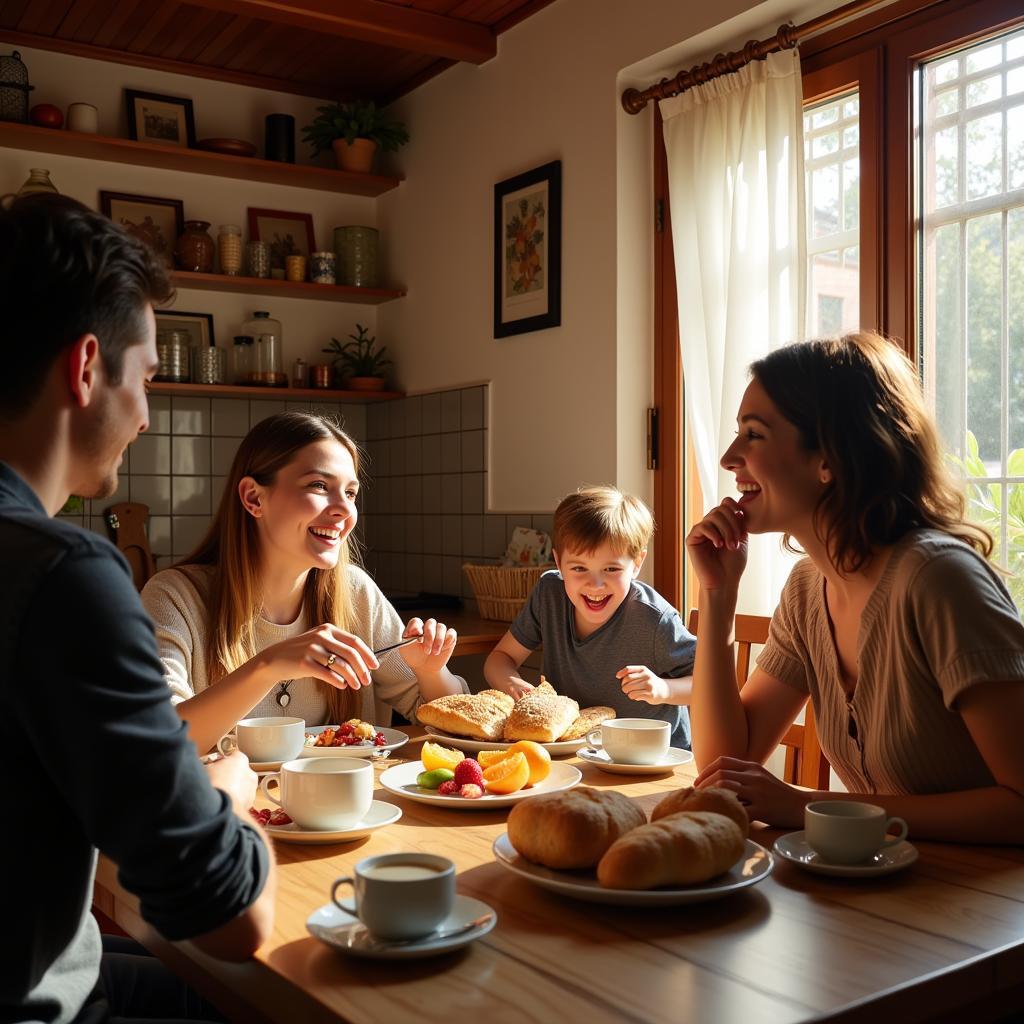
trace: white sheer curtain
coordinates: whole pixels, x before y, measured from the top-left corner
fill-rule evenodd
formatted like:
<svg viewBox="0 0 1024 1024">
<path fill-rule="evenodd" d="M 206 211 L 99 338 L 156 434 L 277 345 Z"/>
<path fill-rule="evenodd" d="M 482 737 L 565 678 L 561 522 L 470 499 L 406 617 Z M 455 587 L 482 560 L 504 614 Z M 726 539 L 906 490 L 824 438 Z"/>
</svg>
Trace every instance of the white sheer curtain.
<svg viewBox="0 0 1024 1024">
<path fill-rule="evenodd" d="M 796 50 L 777 53 L 660 103 L 666 148 L 687 420 L 707 508 L 727 494 L 735 495 L 734 477 L 721 470 L 718 461 L 736 431 L 735 419 L 751 362 L 777 347 L 803 338 L 806 264 L 801 74 Z M 771 614 L 793 559 L 780 552 L 778 536 L 754 537 L 739 599 L 739 610 L 749 614 Z"/>
</svg>

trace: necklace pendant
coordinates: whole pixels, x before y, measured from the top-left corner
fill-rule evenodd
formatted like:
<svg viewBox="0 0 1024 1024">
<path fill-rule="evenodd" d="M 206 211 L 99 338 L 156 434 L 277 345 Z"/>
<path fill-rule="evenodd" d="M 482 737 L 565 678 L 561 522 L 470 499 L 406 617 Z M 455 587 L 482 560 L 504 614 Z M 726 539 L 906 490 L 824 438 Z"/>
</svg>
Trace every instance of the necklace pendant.
<svg viewBox="0 0 1024 1024">
<path fill-rule="evenodd" d="M 286 708 L 289 704 L 291 699 L 290 694 L 286 691 L 279 693 L 276 697 L 276 701 L 281 708 Z"/>
</svg>

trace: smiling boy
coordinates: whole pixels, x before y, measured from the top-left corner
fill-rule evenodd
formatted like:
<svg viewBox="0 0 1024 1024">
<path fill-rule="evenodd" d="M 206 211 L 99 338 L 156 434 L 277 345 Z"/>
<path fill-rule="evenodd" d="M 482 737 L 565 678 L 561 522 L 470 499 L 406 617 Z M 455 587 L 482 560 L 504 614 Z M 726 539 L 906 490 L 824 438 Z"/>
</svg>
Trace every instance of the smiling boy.
<svg viewBox="0 0 1024 1024">
<path fill-rule="evenodd" d="M 670 722 L 672 747 L 691 747 L 687 704 L 690 698 L 696 640 L 687 632 L 677 611 L 651 587 L 637 579 L 655 526 L 645 503 L 610 486 L 584 488 L 564 499 L 556 509 L 553 526 L 554 559 L 558 568 L 543 575 L 509 630 L 488 657 L 483 671 L 489 684 L 518 698 L 534 688 L 519 676 L 519 667 L 534 649 L 544 644 L 544 671 L 559 692 L 576 700 L 581 706 L 610 705 L 619 717 L 644 717 Z"/>
</svg>

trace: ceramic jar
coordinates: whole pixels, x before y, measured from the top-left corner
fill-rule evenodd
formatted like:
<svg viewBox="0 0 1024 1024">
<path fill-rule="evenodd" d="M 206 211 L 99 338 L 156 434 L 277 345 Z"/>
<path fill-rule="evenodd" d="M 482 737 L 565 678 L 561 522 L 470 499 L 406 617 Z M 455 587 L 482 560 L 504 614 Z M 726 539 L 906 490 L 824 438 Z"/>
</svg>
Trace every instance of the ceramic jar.
<svg viewBox="0 0 1024 1024">
<path fill-rule="evenodd" d="M 295 163 L 295 118 L 290 114 L 276 113 L 265 116 L 265 156 L 267 160 L 290 163 Z"/>
<path fill-rule="evenodd" d="M 20 53 L 15 49 L 11 54 L 0 56 L 0 121 L 11 121 L 21 123 L 28 123 L 29 98 L 27 94 L 35 88 L 28 82 L 28 70 L 20 58 Z"/>
<path fill-rule="evenodd" d="M 375 287 L 378 281 L 377 272 L 378 232 L 375 228 L 363 226 L 343 226 L 334 228 L 334 248 L 337 258 L 337 280 L 339 284 L 363 287 Z"/>
<path fill-rule="evenodd" d="M 175 249 L 175 256 L 179 269 L 190 272 L 213 273 L 215 245 L 213 238 L 208 234 L 209 222 L 198 220 L 186 220 L 184 233 L 179 237 Z"/>
<path fill-rule="evenodd" d="M 336 265 L 337 261 L 335 252 L 320 251 L 312 253 L 309 262 L 311 282 L 319 284 L 336 284 Z"/>
<path fill-rule="evenodd" d="M 304 282 L 306 278 L 307 260 L 305 256 L 300 254 L 292 254 L 285 257 L 286 269 L 286 280 L 294 282 Z"/>
<path fill-rule="evenodd" d="M 98 133 L 98 112 L 97 107 L 91 104 L 82 102 L 75 102 L 68 107 L 66 123 L 68 130 L 86 133 Z"/>
</svg>

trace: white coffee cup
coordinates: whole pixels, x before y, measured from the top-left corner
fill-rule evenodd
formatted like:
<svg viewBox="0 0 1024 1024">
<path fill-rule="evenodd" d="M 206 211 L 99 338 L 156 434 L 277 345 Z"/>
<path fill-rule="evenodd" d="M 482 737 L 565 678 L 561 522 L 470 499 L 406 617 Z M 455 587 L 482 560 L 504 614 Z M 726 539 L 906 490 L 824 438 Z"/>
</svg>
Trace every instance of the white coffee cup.
<svg viewBox="0 0 1024 1024">
<path fill-rule="evenodd" d="M 434 932 L 451 912 L 455 895 L 455 867 L 452 861 L 440 856 L 418 853 L 394 853 L 365 858 L 356 864 L 353 876 L 340 877 L 332 885 L 331 899 L 339 908 L 359 918 L 373 936 L 386 940 L 413 939 L 427 936 Z M 355 905 L 347 904 L 337 898 L 337 889 L 346 884 L 353 885 Z"/>
<path fill-rule="evenodd" d="M 264 717 L 242 720 L 237 723 L 234 737 L 228 735 L 218 740 L 217 748 L 220 753 L 227 754 L 236 746 L 253 762 L 260 763 L 285 761 L 298 757 L 305 743 L 305 720 L 294 717 Z"/>
<path fill-rule="evenodd" d="M 669 749 L 671 732 L 669 722 L 649 719 L 614 719 L 605 722 L 587 735 L 587 743 L 594 748 L 603 748 L 612 762 L 622 764 L 647 765 L 658 764 L 664 760 Z"/>
<path fill-rule="evenodd" d="M 267 799 L 282 806 L 285 811 L 301 828 L 324 831 L 343 829 L 356 824 L 364 819 L 370 808 L 373 796 L 374 770 L 371 762 L 364 758 L 314 758 L 285 761 L 280 771 L 263 776 L 260 782 L 260 790 Z M 276 782 L 280 789 L 280 798 L 270 793 L 270 785 Z"/>
<path fill-rule="evenodd" d="M 87 133 L 98 133 L 98 110 L 93 104 L 78 102 L 69 104 L 66 121 L 68 130 Z"/>
<path fill-rule="evenodd" d="M 835 800 L 810 802 L 805 809 L 805 839 L 813 850 L 827 862 L 837 864 L 856 864 L 865 862 L 881 850 L 901 842 L 909 832 L 906 821 L 898 817 L 888 817 L 883 807 L 867 803 Z M 899 834 L 893 838 L 886 838 L 890 828 L 897 828 Z"/>
</svg>

